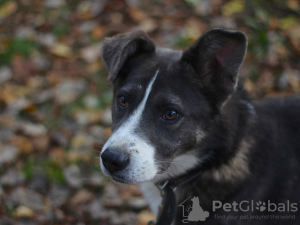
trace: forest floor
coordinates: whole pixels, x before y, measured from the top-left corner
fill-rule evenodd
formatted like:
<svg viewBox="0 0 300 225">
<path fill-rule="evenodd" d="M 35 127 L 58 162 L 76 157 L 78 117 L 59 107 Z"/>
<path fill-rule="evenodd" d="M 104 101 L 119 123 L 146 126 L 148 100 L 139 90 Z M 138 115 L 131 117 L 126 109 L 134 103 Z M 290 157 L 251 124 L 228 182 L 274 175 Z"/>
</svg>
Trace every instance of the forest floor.
<svg viewBox="0 0 300 225">
<path fill-rule="evenodd" d="M 85 0 L 81 1 L 63 0 L 2 0 L 0 6 L 0 225 L 85 225 L 119 225 L 146 224 L 147 220 L 155 217 L 151 213 L 137 186 L 116 184 L 102 175 L 99 165 L 99 151 L 93 149 L 94 143 L 103 144 L 111 134 L 111 117 L 112 85 L 106 80 L 108 73 L 101 62 L 100 50 L 102 41 L 105 37 L 139 28 L 143 29 L 161 46 L 183 49 L 189 46 L 206 31 L 213 27 L 224 27 L 242 30 L 247 34 L 249 43 L 247 56 L 241 74 L 241 78 L 251 97 L 257 99 L 268 96 L 300 95 L 300 6 L 297 0 L 282 1 L 278 0 L 264 1 L 254 0 L 177 0 L 157 1 L 117 0 L 107 1 Z"/>
</svg>

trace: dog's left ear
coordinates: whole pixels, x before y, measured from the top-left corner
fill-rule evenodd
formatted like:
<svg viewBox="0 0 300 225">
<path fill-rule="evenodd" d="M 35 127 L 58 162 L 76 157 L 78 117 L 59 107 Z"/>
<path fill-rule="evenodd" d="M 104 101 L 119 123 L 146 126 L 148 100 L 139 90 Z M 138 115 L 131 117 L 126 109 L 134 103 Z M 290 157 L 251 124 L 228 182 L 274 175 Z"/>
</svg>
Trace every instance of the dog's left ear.
<svg viewBox="0 0 300 225">
<path fill-rule="evenodd" d="M 109 74 L 108 79 L 113 81 L 117 76 L 119 72 L 124 64 L 129 58 L 139 54 L 146 53 L 150 53 L 155 51 L 155 46 L 151 39 L 147 35 L 144 31 L 135 31 L 133 32 L 127 33 L 114 36 L 110 38 L 106 38 L 104 41 L 103 46 L 101 50 L 102 57 L 104 62 L 106 66 L 109 70 Z"/>
<path fill-rule="evenodd" d="M 237 31 L 218 29 L 212 29 L 206 33 L 200 38 L 188 49 L 183 53 L 182 60 L 192 65 L 198 76 L 196 77 L 209 93 L 210 96 L 216 100 L 221 102 L 225 100 L 229 94 L 231 94 L 236 88 L 239 70 L 243 62 L 245 56 L 247 44 L 247 37 L 243 32 Z"/>
</svg>

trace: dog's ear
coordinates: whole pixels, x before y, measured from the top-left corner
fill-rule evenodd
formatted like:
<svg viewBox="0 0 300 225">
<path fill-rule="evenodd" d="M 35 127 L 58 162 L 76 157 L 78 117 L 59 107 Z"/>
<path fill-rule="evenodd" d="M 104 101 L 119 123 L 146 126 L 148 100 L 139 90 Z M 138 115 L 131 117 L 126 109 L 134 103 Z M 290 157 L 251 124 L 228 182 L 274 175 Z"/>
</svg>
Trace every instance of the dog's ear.
<svg viewBox="0 0 300 225">
<path fill-rule="evenodd" d="M 247 44 L 247 37 L 243 32 L 237 31 L 218 29 L 212 29 L 206 33 L 200 38 L 188 49 L 183 53 L 182 60 L 186 62 L 193 67 L 197 74 L 197 78 L 204 87 L 209 91 L 211 96 L 219 101 L 224 101 L 230 93 L 231 94 L 235 89 L 237 84 L 238 74 L 240 68 L 243 62 L 245 56 Z"/>
<path fill-rule="evenodd" d="M 129 58 L 139 54 L 146 53 L 150 53 L 155 51 L 155 45 L 145 32 L 141 31 L 135 31 L 129 33 L 121 34 L 105 39 L 101 51 L 102 57 L 104 62 L 106 66 L 109 70 L 109 74 L 108 79 L 113 81 L 117 76 L 120 70 L 126 61 Z"/>
</svg>

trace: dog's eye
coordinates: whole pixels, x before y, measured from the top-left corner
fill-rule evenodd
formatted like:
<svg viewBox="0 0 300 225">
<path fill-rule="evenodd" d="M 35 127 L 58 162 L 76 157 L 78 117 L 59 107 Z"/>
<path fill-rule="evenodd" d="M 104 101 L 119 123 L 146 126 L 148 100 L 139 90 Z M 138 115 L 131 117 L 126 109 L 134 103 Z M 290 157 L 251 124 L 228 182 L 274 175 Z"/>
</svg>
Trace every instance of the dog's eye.
<svg viewBox="0 0 300 225">
<path fill-rule="evenodd" d="M 164 120 L 169 121 L 174 121 L 179 118 L 179 115 L 181 115 L 174 110 L 169 110 L 165 112 L 162 117 L 163 117 Z"/>
<path fill-rule="evenodd" d="M 124 96 L 119 96 L 118 99 L 118 103 L 119 107 L 123 108 L 127 108 L 128 106 L 128 102 L 126 97 Z"/>
</svg>

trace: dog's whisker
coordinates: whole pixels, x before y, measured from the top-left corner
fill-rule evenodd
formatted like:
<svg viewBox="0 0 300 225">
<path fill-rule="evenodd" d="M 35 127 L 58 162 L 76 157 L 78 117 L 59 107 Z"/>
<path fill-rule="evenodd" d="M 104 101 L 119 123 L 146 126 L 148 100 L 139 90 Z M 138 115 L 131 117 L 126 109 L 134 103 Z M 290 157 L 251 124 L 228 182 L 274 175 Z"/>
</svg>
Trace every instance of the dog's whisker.
<svg viewBox="0 0 300 225">
<path fill-rule="evenodd" d="M 99 143 L 100 142 L 95 142 L 93 145 L 94 150 L 97 151 L 101 152 L 103 147 L 103 144 Z"/>
</svg>

